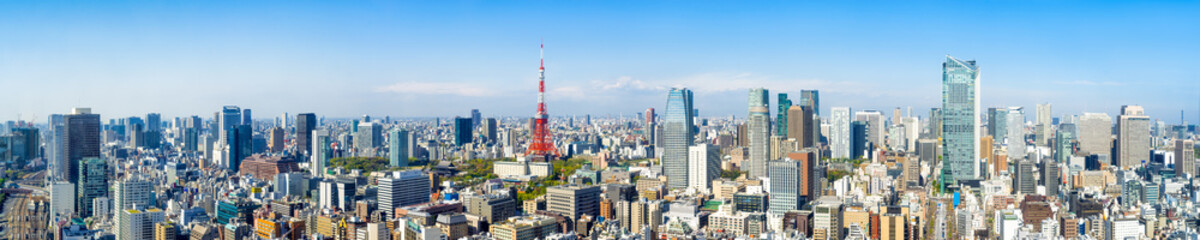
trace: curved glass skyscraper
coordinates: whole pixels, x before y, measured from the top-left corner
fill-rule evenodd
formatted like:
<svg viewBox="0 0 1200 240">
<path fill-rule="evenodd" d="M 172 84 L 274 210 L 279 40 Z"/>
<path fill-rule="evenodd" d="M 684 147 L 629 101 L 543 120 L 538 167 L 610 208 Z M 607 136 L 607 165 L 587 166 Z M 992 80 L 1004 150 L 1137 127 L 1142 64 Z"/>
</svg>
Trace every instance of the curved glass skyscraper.
<svg viewBox="0 0 1200 240">
<path fill-rule="evenodd" d="M 663 127 L 664 146 L 661 161 L 668 180 L 668 188 L 686 188 L 688 181 L 688 148 L 693 141 L 693 118 L 692 91 L 685 88 L 674 88 L 669 91 L 665 116 L 662 123 Z"/>
<path fill-rule="evenodd" d="M 976 179 L 980 178 L 979 130 L 980 120 L 977 111 L 980 107 L 979 94 L 979 70 L 975 61 L 964 61 L 948 56 L 943 64 L 943 106 L 942 111 L 943 123 L 943 158 L 942 185 L 954 184 L 961 180 Z"/>
</svg>

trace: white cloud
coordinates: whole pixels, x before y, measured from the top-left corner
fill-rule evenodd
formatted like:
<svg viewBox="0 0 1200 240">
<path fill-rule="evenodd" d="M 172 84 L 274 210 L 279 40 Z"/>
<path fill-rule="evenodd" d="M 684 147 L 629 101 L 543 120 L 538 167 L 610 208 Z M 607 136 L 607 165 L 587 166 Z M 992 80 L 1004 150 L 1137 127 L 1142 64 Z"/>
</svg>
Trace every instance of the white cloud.
<svg viewBox="0 0 1200 240">
<path fill-rule="evenodd" d="M 501 95 L 501 91 L 484 87 L 477 84 L 455 83 L 431 82 L 402 82 L 394 84 L 380 87 L 374 89 L 378 92 L 387 92 L 409 94 L 444 95 L 450 95 L 474 97 L 483 97 Z"/>
</svg>

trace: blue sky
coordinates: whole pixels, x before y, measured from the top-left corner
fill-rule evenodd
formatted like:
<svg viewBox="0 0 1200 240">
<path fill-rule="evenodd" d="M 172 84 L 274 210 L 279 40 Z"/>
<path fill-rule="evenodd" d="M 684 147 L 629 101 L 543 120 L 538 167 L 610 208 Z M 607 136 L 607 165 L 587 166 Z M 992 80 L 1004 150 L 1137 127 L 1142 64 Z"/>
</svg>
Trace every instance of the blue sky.
<svg viewBox="0 0 1200 240">
<path fill-rule="evenodd" d="M 227 103 L 253 109 L 258 117 L 311 112 L 331 117 L 372 116 L 414 117 L 467 115 L 473 107 L 490 116 L 532 116 L 536 99 L 538 41 L 546 42 L 548 105 L 551 115 L 631 115 L 648 107 L 663 108 L 670 86 L 692 87 L 702 116 L 745 116 L 747 88 L 761 87 L 797 95 L 801 89 L 821 90 L 822 113 L 834 106 L 884 110 L 910 106 L 921 116 L 940 103 L 940 65 L 945 55 L 978 60 L 983 73 L 983 106 L 1026 106 L 1031 120 L 1034 103 L 1052 103 L 1056 117 L 1086 111 L 1116 113 L 1122 104 L 1142 104 L 1151 116 L 1176 124 L 1182 109 L 1193 124 L 1200 118 L 1200 2 L 995 1 L 945 2 L 854 1 L 806 2 L 778 1 L 443 1 L 418 2 L 359 1 L 0 1 L 0 96 L 0 119 L 44 119 L 47 114 L 67 112 L 73 106 L 89 106 L 106 118 L 161 112 L 166 117 L 211 114 Z"/>
</svg>

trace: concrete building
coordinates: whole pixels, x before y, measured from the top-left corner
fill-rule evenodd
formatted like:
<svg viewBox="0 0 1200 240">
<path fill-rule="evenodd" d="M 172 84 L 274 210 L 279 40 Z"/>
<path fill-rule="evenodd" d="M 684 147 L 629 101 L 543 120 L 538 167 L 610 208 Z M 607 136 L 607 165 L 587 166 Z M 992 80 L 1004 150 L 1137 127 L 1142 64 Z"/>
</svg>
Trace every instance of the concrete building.
<svg viewBox="0 0 1200 240">
<path fill-rule="evenodd" d="M 599 202 L 601 190 L 598 186 L 561 185 L 547 188 L 546 192 L 547 200 L 547 211 L 554 212 L 560 214 L 569 218 L 573 221 L 583 215 L 597 216 L 599 213 Z"/>
<path fill-rule="evenodd" d="M 150 240 L 154 239 L 155 233 L 155 224 L 161 222 L 165 221 L 165 215 L 163 211 L 155 208 L 142 210 L 134 209 L 119 210 L 119 220 L 117 223 L 117 240 Z"/>
<path fill-rule="evenodd" d="M 698 144 L 689 147 L 688 156 L 688 188 L 699 192 L 706 193 L 710 192 L 712 180 L 720 178 L 721 171 L 720 168 L 720 156 L 718 147 L 708 144 Z"/>
<path fill-rule="evenodd" d="M 545 237 L 557 232 L 557 224 L 555 218 L 535 215 L 516 218 L 511 218 L 505 221 L 496 223 L 490 226 L 490 231 L 492 237 L 498 240 L 529 240 L 544 239 Z"/>
<path fill-rule="evenodd" d="M 1131 105 L 1122 106 L 1121 114 L 1118 119 L 1116 152 L 1113 153 L 1116 158 L 1116 162 L 1121 168 L 1126 170 L 1135 168 L 1149 161 L 1150 143 L 1151 138 L 1149 134 L 1150 124 L 1150 118 L 1144 114 L 1144 110 L 1141 106 Z"/>
<path fill-rule="evenodd" d="M 388 214 L 388 216 L 393 216 L 396 208 L 411 205 L 429 202 L 431 197 L 431 184 L 429 175 L 421 170 L 393 171 L 385 177 L 379 179 L 378 202 L 380 210 Z"/>
<path fill-rule="evenodd" d="M 850 128 L 851 122 L 850 115 L 851 109 L 848 107 L 833 107 L 831 110 L 830 132 L 828 138 L 832 158 L 850 158 L 851 154 Z"/>
</svg>

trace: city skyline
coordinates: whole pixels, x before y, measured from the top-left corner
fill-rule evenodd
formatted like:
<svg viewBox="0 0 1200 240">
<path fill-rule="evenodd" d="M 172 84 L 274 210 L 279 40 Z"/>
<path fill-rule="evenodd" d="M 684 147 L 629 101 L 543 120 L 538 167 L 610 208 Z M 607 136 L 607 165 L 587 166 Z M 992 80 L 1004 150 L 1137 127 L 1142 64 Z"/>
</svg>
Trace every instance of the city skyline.
<svg viewBox="0 0 1200 240">
<path fill-rule="evenodd" d="M 883 110 L 911 106 L 920 117 L 939 104 L 938 64 L 945 54 L 980 62 L 982 108 L 1053 103 L 1055 116 L 1095 111 L 1117 116 L 1122 105 L 1142 105 L 1151 118 L 1177 124 L 1181 109 L 1189 122 L 1200 121 L 1200 75 L 1186 70 L 1196 64 L 1200 29 L 1194 26 L 1170 27 L 1172 22 L 1197 22 L 1198 3 L 1102 3 L 1080 6 L 1070 3 L 833 4 L 825 3 L 772 3 L 749 5 L 709 2 L 688 5 L 649 3 L 634 9 L 623 3 L 359 3 L 339 4 L 313 3 L 279 6 L 269 3 L 219 4 L 113 2 L 80 4 L 0 2 L 0 66 L 0 77 L 10 89 L 27 89 L 0 96 L 0 101 L 16 103 L 0 110 L 7 118 L 45 122 L 48 115 L 67 112 L 73 107 L 91 107 L 105 119 L 156 112 L 170 117 L 206 114 L 229 104 L 257 110 L 257 117 L 310 112 L 334 118 L 367 115 L 401 117 L 452 117 L 476 108 L 490 116 L 530 116 L 535 103 L 537 43 L 546 41 L 547 100 L 552 116 L 634 114 L 648 107 L 664 108 L 663 94 L 673 87 L 693 88 L 701 117 L 741 116 L 745 110 L 739 103 L 747 89 L 760 87 L 798 96 L 803 88 L 824 91 L 823 113 L 834 107 Z M 952 10 L 972 16 L 967 21 L 932 13 Z"/>
</svg>

